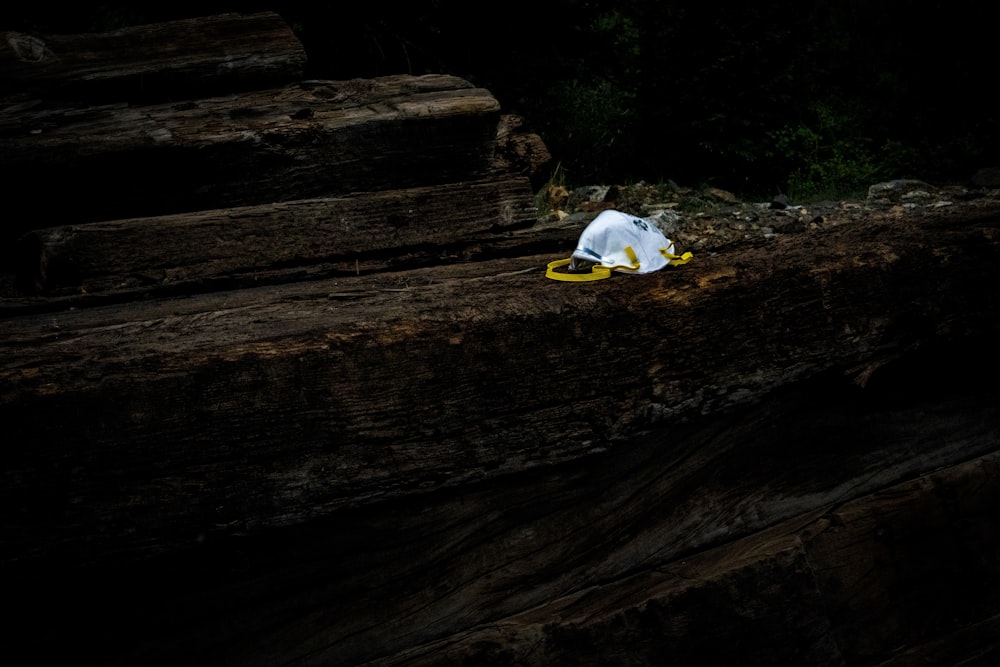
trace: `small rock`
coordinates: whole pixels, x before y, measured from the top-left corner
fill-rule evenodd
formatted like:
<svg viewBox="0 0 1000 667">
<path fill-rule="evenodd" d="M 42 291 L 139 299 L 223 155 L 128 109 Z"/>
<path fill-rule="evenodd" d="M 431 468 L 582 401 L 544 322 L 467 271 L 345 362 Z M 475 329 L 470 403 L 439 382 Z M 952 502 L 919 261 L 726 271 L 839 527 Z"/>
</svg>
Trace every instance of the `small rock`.
<svg viewBox="0 0 1000 667">
<path fill-rule="evenodd" d="M 674 234 L 678 228 L 678 223 L 682 220 L 682 216 L 675 211 L 667 209 L 653 210 L 645 217 L 652 222 L 662 231 L 667 235 Z"/>
<path fill-rule="evenodd" d="M 898 179 L 880 183 L 870 186 L 868 193 L 868 200 L 891 201 L 897 201 L 908 193 L 919 190 L 927 191 L 933 189 L 930 185 L 922 181 L 913 179 Z"/>
<path fill-rule="evenodd" d="M 795 233 L 805 231 L 806 227 L 804 220 L 798 217 L 781 216 L 773 220 L 771 225 L 773 232 L 785 234 L 790 233 Z"/>
<path fill-rule="evenodd" d="M 572 194 L 574 199 L 579 201 L 604 202 L 610 188 L 609 186 L 584 186 L 574 190 Z"/>
<path fill-rule="evenodd" d="M 737 204 L 741 202 L 734 194 L 722 189 L 714 187 L 710 187 L 705 190 L 705 194 L 709 195 L 716 199 L 729 204 Z"/>
<path fill-rule="evenodd" d="M 1000 167 L 987 167 L 978 170 L 972 177 L 971 182 L 973 186 L 981 188 L 1000 188 Z"/>
</svg>

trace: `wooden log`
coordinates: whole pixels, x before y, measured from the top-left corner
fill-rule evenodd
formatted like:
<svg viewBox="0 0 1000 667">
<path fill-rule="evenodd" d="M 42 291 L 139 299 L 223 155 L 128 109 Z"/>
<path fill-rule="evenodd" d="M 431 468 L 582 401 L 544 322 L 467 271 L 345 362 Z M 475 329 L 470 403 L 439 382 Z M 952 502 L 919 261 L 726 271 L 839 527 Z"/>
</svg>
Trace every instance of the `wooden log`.
<svg viewBox="0 0 1000 667">
<path fill-rule="evenodd" d="M 1000 591 L 1000 535 L 994 519 L 1000 508 L 1000 494 L 994 482 L 1000 470 L 1000 454 L 995 453 L 857 498 L 821 516 L 800 516 L 723 546 L 558 599 L 544 606 L 381 659 L 381 664 L 432 665 L 468 662 L 491 664 L 516 654 L 519 664 L 615 664 L 625 654 L 633 664 L 738 664 L 742 665 L 823 664 L 885 664 L 893 653 L 904 653 L 898 664 L 939 664 L 944 655 L 953 663 L 998 656 L 998 595 Z"/>
<path fill-rule="evenodd" d="M 105 33 L 65 35 L 36 35 L 7 31 L 0 42 L 0 99 L 13 97 L 106 104 L 117 101 L 136 103 L 161 102 L 279 86 L 303 79 L 306 51 L 285 21 L 275 12 L 247 14 L 225 14 L 136 26 Z"/>
<path fill-rule="evenodd" d="M 494 159 L 494 168 L 503 173 L 511 173 L 524 175 L 530 179 L 533 191 L 538 192 L 552 175 L 550 171 L 552 156 L 541 137 L 528 129 L 524 118 L 509 113 L 501 116 L 498 128 L 497 143 Z"/>
<path fill-rule="evenodd" d="M 0 305 L 0 419 L 4 425 L 5 465 L 0 471 L 0 566 L 17 619 L 7 629 L 24 646 L 70 644 L 77 664 L 388 664 L 721 661 L 757 664 L 876 662 L 907 646 L 903 659 L 994 654 L 998 591 L 997 470 L 1000 299 L 988 289 L 1000 269 L 1000 207 L 988 200 L 902 219 L 891 213 L 701 255 L 685 267 L 583 285 L 543 279 L 550 243 L 573 244 L 569 229 L 513 229 L 529 219 L 504 216 L 502 202 L 526 202 L 523 183 L 492 170 L 537 178 L 537 144 L 512 139 L 490 95 L 452 77 L 391 77 L 374 81 L 322 82 L 144 107 L 10 106 L 0 119 L 0 178 L 36 205 L 34 219 L 8 222 L 7 237 L 28 229 L 38 249 L 31 274 L 49 291 L 109 290 L 125 282 L 165 287 L 304 271 L 323 280 L 121 304 L 114 288 L 102 306 L 76 296 Z M 375 237 L 388 235 L 404 254 L 456 253 L 440 266 L 392 272 Z M 344 275 L 346 243 L 379 274 Z M 374 220 L 364 231 L 336 229 L 329 212 Z M 982 385 L 951 382 L 949 374 L 974 376 Z M 470 197 L 462 220 L 452 199 Z M 414 223 L 414 207 L 428 213 L 424 227 Z"/>
<path fill-rule="evenodd" d="M 657 650 L 712 657 L 733 647 L 717 642 L 719 627 L 746 646 L 770 647 L 759 664 L 787 664 L 783 657 L 842 650 L 822 640 L 849 631 L 850 613 L 826 614 L 826 607 L 850 603 L 854 612 L 877 611 L 881 594 L 831 584 L 820 591 L 810 568 L 833 574 L 863 571 L 864 561 L 850 561 L 883 542 L 878 530 L 869 534 L 846 502 L 920 474 L 921 470 L 997 449 L 999 395 L 956 383 L 930 397 L 904 401 L 896 394 L 935 361 L 957 370 L 971 367 L 941 348 L 885 372 L 906 371 L 892 383 L 878 377 L 859 394 L 848 378 L 794 386 L 746 409 L 648 432 L 572 464 L 547 466 L 440 493 L 412 494 L 402 502 L 372 503 L 282 530 L 196 536 L 182 557 L 151 559 L 143 566 L 71 567 L 56 561 L 32 577 L 11 566 L 12 600 L 27 600 L 20 618 L 32 630 L 58 628 L 62 639 L 80 637 L 76 655 L 96 655 L 95 662 L 137 663 L 236 660 L 265 665 L 293 661 L 318 664 L 448 664 L 457 655 L 522 656 L 524 664 L 552 664 L 551 655 L 576 656 L 587 647 L 606 664 L 623 651 Z M 938 498 L 950 514 L 928 516 L 928 541 L 959 517 L 980 517 L 980 530 L 963 530 L 951 560 L 925 563 L 927 580 L 909 579 L 911 587 L 942 585 L 941 572 L 972 566 L 985 576 L 997 564 L 989 484 L 995 453 L 976 474 L 961 473 Z M 802 548 L 784 540 L 844 511 L 838 546 L 805 558 Z M 881 562 L 914 572 L 899 540 L 896 559 Z M 727 555 L 697 555 L 704 547 L 731 542 Z M 784 518 L 786 525 L 747 540 L 739 540 Z M 976 622 L 971 612 L 939 632 Z M 96 615 L 90 607 L 93 598 L 105 601 L 109 611 Z M 934 610 L 939 617 L 962 610 L 954 605 Z M 925 503 L 917 503 L 911 520 L 919 522 Z M 946 638 L 928 633 L 922 641 Z M 984 585 L 980 601 L 991 599 Z"/>
<path fill-rule="evenodd" d="M 73 627 L 95 662 L 189 661 L 239 656 L 265 665 L 293 661 L 348 665 L 379 660 L 513 616 L 670 563 L 802 514 L 828 511 L 851 498 L 996 450 L 1000 426 L 995 374 L 1000 367 L 993 341 L 1000 326 L 1000 298 L 979 288 L 996 280 L 1000 264 L 1000 209 L 984 201 L 904 219 L 888 214 L 710 254 L 679 268 L 582 284 L 547 281 L 541 270 L 553 256 L 528 257 L 8 318 L 0 351 L 0 416 L 7 436 L 2 481 L 2 565 L 27 628 Z M 795 575 L 769 590 L 776 601 L 808 581 L 800 554 L 782 552 L 769 562 L 747 563 L 739 586 Z M 794 624 L 815 641 L 850 630 L 847 611 L 830 628 Z M 541 624 L 575 637 L 573 616 L 560 626 L 557 614 Z M 114 603 L 106 614 L 95 614 L 87 601 L 98 595 Z M 978 378 L 961 384 L 931 368 Z M 826 546 L 832 574 L 840 547 Z M 816 610 L 807 597 L 792 609 Z"/>
<path fill-rule="evenodd" d="M 124 507 L 109 499 L 81 504 L 80 512 L 153 514 L 182 533 L 191 529 L 192 509 L 207 492 L 227 498 L 220 525 L 236 519 L 259 527 L 287 525 L 361 501 L 454 485 L 588 456 L 645 429 L 735 407 L 790 383 L 839 367 L 863 378 L 916 341 L 995 330 L 998 300 L 977 287 L 997 269 L 996 210 L 964 211 L 967 217 L 869 221 L 704 258 L 692 265 L 643 277 L 625 276 L 584 286 L 547 281 L 541 274 L 545 258 L 531 257 L 376 276 L 362 276 L 174 300 L 10 318 L 5 323 L 0 409 L 17 457 L 7 468 L 9 500 L 29 512 L 39 474 L 65 476 L 59 498 L 85 497 L 108 484 L 158 491 Z M 158 486 L 193 465 L 212 482 L 184 490 Z M 91 522 L 77 517 L 49 535 L 88 535 Z M 935 271 L 927 270 L 927 248 L 933 244 L 940 258 Z M 65 451 L 82 466 L 60 467 Z M 236 441 L 244 443 L 237 461 L 229 457 Z M 253 490 L 236 481 L 248 477 L 258 480 Z M 129 543 L 138 538 L 132 533 L 113 537 Z"/>
<path fill-rule="evenodd" d="M 257 283 L 317 268 L 345 273 L 376 270 L 419 261 L 429 262 L 472 245 L 485 243 L 512 230 L 533 226 L 537 215 L 527 177 L 498 177 L 494 179 L 219 210 L 49 228 L 33 231 L 21 239 L 22 283 L 47 294 L 122 291 L 138 287 L 148 294 L 150 289 L 182 289 L 186 285 L 220 281 Z"/>
<path fill-rule="evenodd" d="M 119 105 L 85 108 L 53 107 L 7 110 L 0 115 L 0 174 L 5 186 L 33 204 L 31 217 L 6 218 L 2 231 L 9 240 L 32 228 L 278 202 L 305 198 L 475 180 L 490 175 L 499 113 L 498 103 L 490 93 L 456 77 L 441 75 L 410 76 L 400 75 L 371 80 L 306 82 L 276 89 L 142 107 Z"/>
</svg>

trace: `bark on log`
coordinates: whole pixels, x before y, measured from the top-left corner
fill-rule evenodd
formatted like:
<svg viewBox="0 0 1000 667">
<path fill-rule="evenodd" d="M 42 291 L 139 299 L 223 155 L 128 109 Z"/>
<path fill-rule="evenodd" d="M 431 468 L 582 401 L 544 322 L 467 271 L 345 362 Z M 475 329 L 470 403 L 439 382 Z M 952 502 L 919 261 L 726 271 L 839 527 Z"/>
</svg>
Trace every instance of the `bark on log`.
<svg viewBox="0 0 1000 667">
<path fill-rule="evenodd" d="M 44 99 L 105 104 L 115 101 L 151 103 L 278 86 L 302 79 L 306 62 L 306 52 L 294 33 L 279 15 L 271 11 L 246 15 L 228 14 L 131 27 L 107 33 L 64 35 L 36 35 L 6 31 L 0 40 L 0 98 Z"/>
<path fill-rule="evenodd" d="M 23 263 L 21 282 L 47 294 L 141 290 L 174 290 L 205 284 L 288 280 L 311 271 L 354 273 L 439 261 L 440 255 L 462 251 L 474 245 L 488 243 L 507 232 L 533 226 L 537 215 L 528 178 L 498 176 L 494 179 L 246 207 L 40 229 L 22 238 L 18 254 Z"/>
<path fill-rule="evenodd" d="M 305 82 L 277 89 L 143 107 L 116 105 L 78 109 L 62 107 L 9 110 L 0 115 L 0 179 L 32 205 L 30 217 L 7 218 L 4 231 L 9 239 L 31 228 L 277 202 L 321 196 L 477 180 L 490 174 L 500 106 L 491 94 L 451 75 L 418 76 L 391 76 L 373 80 Z"/>
</svg>

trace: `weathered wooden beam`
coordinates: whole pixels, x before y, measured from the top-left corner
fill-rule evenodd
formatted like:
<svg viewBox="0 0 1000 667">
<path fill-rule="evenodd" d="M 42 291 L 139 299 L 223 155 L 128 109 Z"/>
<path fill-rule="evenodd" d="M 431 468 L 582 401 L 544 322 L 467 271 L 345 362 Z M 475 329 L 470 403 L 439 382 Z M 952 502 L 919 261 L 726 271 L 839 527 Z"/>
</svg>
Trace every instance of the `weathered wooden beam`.
<svg viewBox="0 0 1000 667">
<path fill-rule="evenodd" d="M 547 281 L 538 257 L 336 280 L 15 318 L 4 322 L 0 410 L 12 456 L 5 472 L 6 501 L 31 516 L 42 475 L 57 486 L 51 501 L 71 512 L 31 539 L 63 544 L 109 540 L 125 548 L 147 539 L 169 545 L 189 532 L 237 523 L 248 528 L 288 525 L 353 504 L 484 479 L 588 456 L 649 428 L 735 407 L 796 381 L 839 367 L 863 380 L 883 362 L 921 340 L 995 330 L 1000 308 L 995 294 L 978 290 L 998 270 L 997 211 L 965 211 L 962 217 L 867 221 L 706 257 L 679 269 L 582 285 Z M 120 513 L 134 517 L 134 531 L 91 536 L 90 525 Z M 204 526 L 194 510 L 211 495 L 222 509 Z M 202 481 L 171 484 L 196 467 Z M 101 497 L 108 486 L 123 489 L 123 497 Z M 25 547 L 5 548 L 14 558 Z M 929 271 L 928 252 L 938 260 Z"/>
<path fill-rule="evenodd" d="M 53 46 L 16 35 L 17 67 L 50 67 L 36 82 L 48 91 L 110 95 L 94 106 L 19 100 L 0 111 L 0 178 L 34 213 L 0 223 L 3 244 L 29 229 L 30 280 L 55 297 L 0 304 L 0 408 L 5 460 L 0 472 L 0 566 L 16 618 L 7 630 L 25 645 L 70 644 L 77 664 L 436 664 L 470 661 L 537 664 L 630 661 L 872 663 L 907 646 L 906 658 L 994 655 L 1000 585 L 997 474 L 1000 295 L 982 288 L 1000 278 L 1000 206 L 986 199 L 900 219 L 894 212 L 700 254 L 686 266 L 584 285 L 545 280 L 544 263 L 564 256 L 576 237 L 570 229 L 531 227 L 524 181 L 500 173 L 536 178 L 548 151 L 499 117 L 493 96 L 453 77 L 389 77 L 372 81 L 310 82 L 266 90 L 221 95 L 218 52 L 188 62 L 190 41 L 102 68 L 46 58 Z M 141 76 L 152 101 L 179 77 L 185 66 L 195 90 L 203 77 L 212 97 L 187 93 L 147 107 L 107 102 Z M 280 280 L 282 272 L 308 272 L 313 280 L 197 295 L 194 284 Z M 296 48 L 240 64 L 276 73 L 302 56 Z M 253 35 L 288 44 L 289 30 L 262 14 Z M 114 52 L 155 34 L 167 45 L 164 25 L 115 36 Z M 448 255 L 438 266 L 392 270 L 431 253 Z M 160 297 L 173 286 L 188 296 L 135 301 L 132 287 Z M 219 40 L 248 47 L 215 24 Z"/>
<path fill-rule="evenodd" d="M 684 267 L 584 284 L 551 282 L 542 276 L 546 255 L 9 318 L 0 349 L 0 418 L 5 430 L 0 553 L 27 623 L 54 616 L 43 600 L 68 598 L 58 609 L 59 628 L 76 625 L 95 654 L 169 658 L 246 655 L 267 664 L 310 659 L 327 664 L 360 664 L 462 633 L 658 567 L 805 513 L 826 512 L 856 496 L 997 450 L 1000 410 L 992 379 L 1000 365 L 991 342 L 1000 329 L 1000 297 L 980 286 L 996 282 L 1000 268 L 1000 208 L 986 202 L 900 219 L 891 213 L 700 256 Z M 782 552 L 769 562 L 747 562 L 743 581 L 806 582 L 800 555 Z M 91 594 L 115 600 L 114 612 L 89 618 Z M 843 610 L 837 632 L 852 633 L 853 612 Z M 818 640 L 833 633 L 810 623 L 799 627 Z M 826 576 L 838 575 L 836 545 L 831 545 Z M 111 645 L 100 644 L 104 627 L 115 628 Z M 557 631 L 589 632 L 570 620 Z M 796 598 L 797 610 L 811 610 L 809 598 Z"/>
<path fill-rule="evenodd" d="M 524 118 L 510 114 L 505 114 L 500 117 L 494 161 L 495 168 L 500 172 L 524 175 L 530 179 L 534 191 L 539 191 L 552 175 L 552 156 L 541 137 L 528 129 Z"/>
<path fill-rule="evenodd" d="M 47 294 L 161 289 L 221 280 L 267 281 L 290 272 L 297 274 L 322 264 L 328 271 L 337 266 L 342 273 L 360 271 L 383 270 L 407 261 L 439 261 L 440 256 L 490 241 L 507 232 L 532 226 L 537 218 L 529 178 L 497 175 L 494 179 L 217 210 L 48 228 L 32 231 L 21 240 L 18 256 L 22 263 L 22 283 Z"/>
<path fill-rule="evenodd" d="M 903 647 L 900 664 L 940 664 L 945 655 L 950 665 L 999 655 L 1000 537 L 995 518 L 1000 509 L 1000 491 L 995 482 L 1000 470 L 1000 453 L 996 452 L 858 497 L 816 513 L 795 517 L 746 538 L 563 597 L 530 611 L 459 632 L 433 643 L 405 649 L 381 660 L 381 664 L 420 665 L 509 662 L 528 665 L 617 663 L 624 654 L 635 664 L 738 664 L 742 665 L 819 664 L 880 664 Z M 340 662 L 332 646 L 325 657 Z"/>
<path fill-rule="evenodd" d="M 31 216 L 5 219 L 1 232 L 10 238 L 32 228 L 285 201 L 321 196 L 478 180 L 490 174 L 500 108 L 494 96 L 455 77 L 443 75 L 399 76 L 371 80 L 306 82 L 275 89 L 141 107 L 115 105 L 78 108 L 51 106 L 0 111 L 0 176 L 6 188 L 31 204 Z"/>
<path fill-rule="evenodd" d="M 38 554 L 43 568 L 9 567 L 8 601 L 15 600 L 29 635 L 53 633 L 99 663 L 218 661 L 323 664 L 448 664 L 454 656 L 522 656 L 524 664 L 551 665 L 553 655 L 576 656 L 584 643 L 606 664 L 634 637 L 633 650 L 722 653 L 733 648 L 717 641 L 719 627 L 748 646 L 772 646 L 761 665 L 807 649 L 854 651 L 850 645 L 809 642 L 842 634 L 868 641 L 845 624 L 872 614 L 868 639 L 885 631 L 893 618 L 881 615 L 886 598 L 902 591 L 891 576 L 898 563 L 913 617 L 947 621 L 937 628 L 940 634 L 977 622 L 995 596 L 996 528 L 995 452 L 1000 431 L 1000 391 L 959 382 L 938 382 L 930 393 L 914 381 L 935 365 L 990 378 L 1000 366 L 989 340 L 974 348 L 967 339 L 962 346 L 937 346 L 887 365 L 862 390 L 838 371 L 787 388 L 742 409 L 649 429 L 567 465 L 546 465 L 428 494 L 414 488 L 399 502 L 369 502 L 279 530 L 243 532 L 238 524 L 199 534 L 178 554 L 137 565 L 67 563 Z M 982 454 L 981 468 L 933 476 L 932 490 L 945 515 L 892 484 Z M 781 540 L 825 524 L 832 540 L 807 559 L 801 547 Z M 953 585 L 960 592 L 982 575 L 975 608 L 940 595 Z M 836 585 L 864 572 L 872 555 L 881 565 L 861 587 Z M 206 468 L 196 467 L 172 486 L 208 484 Z M 871 522 L 858 512 L 880 491 Z M 206 521 L 220 510 L 213 497 L 201 505 Z M 831 578 L 822 592 L 806 565 Z M 247 456 L 253 443 L 232 446 L 231 456 Z M 750 540 L 740 540 L 783 520 L 787 524 Z M 901 635 L 887 631 L 885 650 L 894 650 Z M 699 556 L 699 551 L 732 541 L 731 548 Z M 249 492 L 262 482 L 253 475 L 241 481 Z M 926 585 L 926 606 L 912 604 Z M 58 511 L 57 497 L 37 510 Z M 953 572 L 968 570 L 968 577 L 950 581 Z M 921 641 L 945 638 L 926 631 Z M 299 488 L 289 477 L 288 498 Z M 108 603 L 96 613 L 92 599 Z M 95 533 L 117 524 L 100 522 Z"/>
<path fill-rule="evenodd" d="M 151 103 L 278 86 L 302 79 L 306 62 L 305 49 L 281 16 L 271 11 L 251 14 L 226 14 L 135 26 L 104 33 L 61 35 L 37 35 L 8 31 L 0 34 L 0 98 L 35 98 L 106 104 L 116 101 Z"/>
</svg>

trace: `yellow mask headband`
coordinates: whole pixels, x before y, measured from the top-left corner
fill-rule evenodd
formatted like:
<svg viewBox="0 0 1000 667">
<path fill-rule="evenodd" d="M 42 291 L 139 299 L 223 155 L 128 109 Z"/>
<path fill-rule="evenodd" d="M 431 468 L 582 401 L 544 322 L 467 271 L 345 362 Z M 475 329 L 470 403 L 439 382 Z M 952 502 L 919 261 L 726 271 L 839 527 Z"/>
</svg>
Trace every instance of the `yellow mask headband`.
<svg viewBox="0 0 1000 667">
<path fill-rule="evenodd" d="M 590 273 L 572 273 L 557 271 L 557 269 L 569 265 L 573 259 L 558 260 L 548 264 L 546 276 L 551 279 L 572 282 L 585 282 L 609 278 L 612 270 L 634 271 L 640 267 L 636 254 L 629 245 L 624 251 L 633 264 L 629 266 L 615 266 L 609 267 L 598 264 L 592 265 Z M 660 252 L 674 265 L 681 265 L 687 263 L 694 256 L 689 251 L 679 255 L 668 252 L 666 248 L 661 248 Z"/>
<path fill-rule="evenodd" d="M 626 246 L 625 252 L 632 265 L 605 266 L 598 264 L 592 265 L 590 273 L 574 273 L 558 272 L 554 270 L 571 263 L 572 259 L 558 260 L 548 264 L 547 277 L 557 280 L 579 282 L 598 280 L 610 277 L 612 270 L 618 269 L 632 271 L 639 269 L 640 264 L 636 255 L 631 246 Z"/>
<path fill-rule="evenodd" d="M 547 266 L 546 276 L 551 279 L 555 280 L 573 282 L 582 282 L 598 280 L 611 277 L 611 269 L 600 265 L 593 265 L 589 273 L 576 273 L 558 272 L 556 269 L 569 265 L 573 259 L 564 259 L 551 262 Z"/>
</svg>

